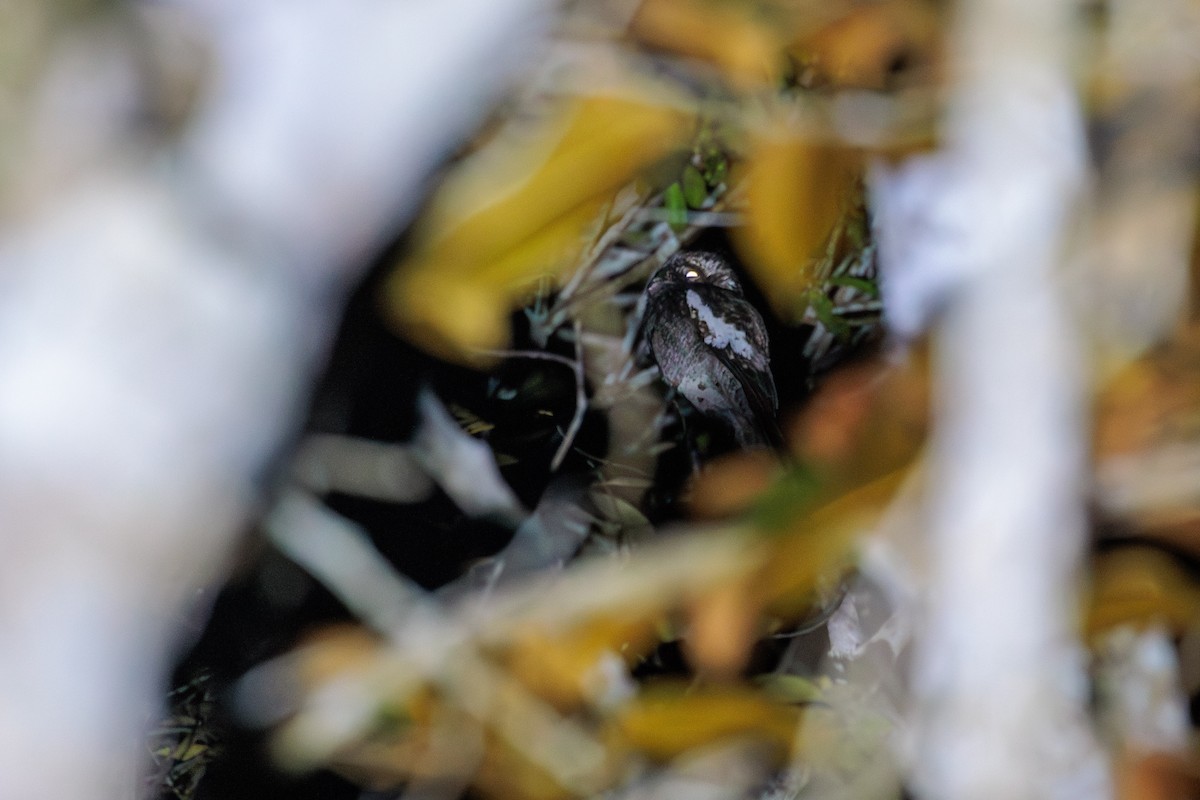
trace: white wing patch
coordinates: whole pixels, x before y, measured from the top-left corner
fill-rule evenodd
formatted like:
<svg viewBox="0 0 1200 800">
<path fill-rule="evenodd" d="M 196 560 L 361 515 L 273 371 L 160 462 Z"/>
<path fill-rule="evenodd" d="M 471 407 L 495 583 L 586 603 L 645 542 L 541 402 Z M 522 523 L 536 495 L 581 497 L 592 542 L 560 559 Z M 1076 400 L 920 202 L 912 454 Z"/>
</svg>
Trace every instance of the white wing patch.
<svg viewBox="0 0 1200 800">
<path fill-rule="evenodd" d="M 761 356 L 748 339 L 744 330 L 713 314 L 711 309 L 695 290 L 689 289 L 687 293 L 687 304 L 704 325 L 704 343 L 713 348 L 732 351 L 752 363 L 756 363 Z"/>
</svg>

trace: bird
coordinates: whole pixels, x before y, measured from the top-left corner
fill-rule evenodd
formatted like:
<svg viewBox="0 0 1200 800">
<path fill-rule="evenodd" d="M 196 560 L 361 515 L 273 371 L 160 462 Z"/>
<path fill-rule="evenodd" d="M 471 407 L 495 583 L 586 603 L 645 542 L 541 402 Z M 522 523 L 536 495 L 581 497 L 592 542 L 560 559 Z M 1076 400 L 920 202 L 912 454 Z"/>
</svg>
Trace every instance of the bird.
<svg viewBox="0 0 1200 800">
<path fill-rule="evenodd" d="M 770 368 L 768 334 L 761 314 L 745 297 L 743 289 L 727 258 L 708 251 L 681 251 L 673 255 L 649 278 L 643 293 L 639 348 L 641 358 L 657 366 L 663 382 L 707 418 L 714 419 L 730 431 L 740 448 L 776 447 L 783 441 L 776 418 L 778 395 Z"/>
</svg>

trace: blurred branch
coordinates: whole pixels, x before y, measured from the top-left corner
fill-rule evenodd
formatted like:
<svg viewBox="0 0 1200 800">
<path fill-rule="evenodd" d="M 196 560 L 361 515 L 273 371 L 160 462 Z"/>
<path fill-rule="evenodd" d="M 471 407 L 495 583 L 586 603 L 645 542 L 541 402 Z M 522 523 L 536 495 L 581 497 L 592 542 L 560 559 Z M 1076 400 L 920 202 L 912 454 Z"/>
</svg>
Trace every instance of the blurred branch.
<svg viewBox="0 0 1200 800">
<path fill-rule="evenodd" d="M 475 620 L 448 613 L 430 595 L 401 577 L 374 549 L 364 531 L 299 493 L 286 494 L 268 521 L 268 532 L 280 549 L 317 577 L 362 619 L 373 627 L 393 645 L 387 657 L 376 662 L 372 678 L 354 684 L 334 682 L 311 694 L 300 714 L 286 723 L 280 734 L 279 754 L 285 762 L 302 767 L 327 761 L 376 722 L 379 709 L 420 685 L 412 680 L 436 684 L 444 699 L 503 736 L 507 742 L 567 788 L 581 793 L 598 789 L 605 764 L 604 749 L 580 724 L 554 711 L 477 652 Z M 243 682 L 241 702 L 250 719 L 270 717 L 271 675 L 279 671 L 278 662 L 260 667 Z"/>
<path fill-rule="evenodd" d="M 500 475 L 491 449 L 486 443 L 473 438 L 459 427 L 432 391 L 426 388 L 420 392 L 417 403 L 421 421 L 413 441 L 413 452 L 427 473 L 436 480 L 460 509 L 471 516 L 486 516 L 514 526 L 520 524 L 528 514 L 512 490 Z"/>
<path fill-rule="evenodd" d="M 0 499 L 8 564 L 0 581 L 0 682 L 8 699 L 0 727 L 0 797 L 133 797 L 140 755 L 140 734 L 177 636 L 178 619 L 225 559 L 228 546 L 254 507 L 263 472 L 293 429 L 306 385 L 330 334 L 338 303 L 367 253 L 412 209 L 418 184 L 451 138 L 479 116 L 524 52 L 538 0 L 454 0 L 433 5 L 264 1 L 177 4 L 186 27 L 212 47 L 214 81 L 178 141 L 146 146 L 145 123 L 124 91 L 87 93 L 91 105 L 42 103 L 29 128 L 61 134 L 117 127 L 81 160 L 72 160 L 71 136 L 25 136 L 43 149 L 46 182 L 16 188 L 45 202 L 28 205 L 6 196 L 5 207 L 21 207 L 0 234 Z M 27 54 L 52 75 L 57 57 L 79 57 L 68 49 Z M 102 24 L 91 38 L 102 51 L 127 45 Z"/>
<path fill-rule="evenodd" d="M 1082 118 L 1069 73 L 1072 6 L 1067 2 L 976 0 L 960 7 L 954 47 L 956 84 L 951 96 L 942 149 L 873 174 L 887 310 L 902 332 L 912 332 L 936 313 L 937 420 L 931 455 L 929 522 L 931 570 L 914 667 L 914 788 L 925 798 L 1105 797 L 1111 794 L 1107 767 L 1087 725 L 1084 662 L 1074 623 L 1073 588 L 1083 547 L 1084 392 L 1080 337 L 1069 322 L 1060 269 L 1083 186 L 1085 151 Z"/>
<path fill-rule="evenodd" d="M 300 486 L 319 494 L 336 492 L 391 502 L 411 503 L 426 499 L 433 490 L 434 483 L 430 476 L 421 468 L 418 457 L 406 446 L 331 434 L 317 434 L 306 438 L 295 457 L 292 466 L 293 477 Z"/>
</svg>

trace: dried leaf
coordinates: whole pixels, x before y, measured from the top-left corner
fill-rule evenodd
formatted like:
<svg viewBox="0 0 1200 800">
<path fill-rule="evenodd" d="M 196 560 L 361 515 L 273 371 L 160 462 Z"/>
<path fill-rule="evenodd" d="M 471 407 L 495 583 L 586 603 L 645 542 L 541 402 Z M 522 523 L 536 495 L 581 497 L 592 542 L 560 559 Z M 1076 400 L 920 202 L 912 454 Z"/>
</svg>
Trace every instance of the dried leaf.
<svg viewBox="0 0 1200 800">
<path fill-rule="evenodd" d="M 539 278 L 557 276 L 574 263 L 584 244 L 584 233 L 595 223 L 615 192 L 664 156 L 681 147 L 692 134 L 691 117 L 670 99 L 665 103 L 610 97 L 593 97 L 564 104 L 531 131 L 526 127 L 495 138 L 452 171 L 415 228 L 413 252 L 398 267 L 388 287 L 387 300 L 392 316 L 411 339 L 445 357 L 476 364 L 486 359 L 477 350 L 502 346 L 508 339 L 507 316 L 512 305 L 527 296 Z"/>
<path fill-rule="evenodd" d="M 798 514 L 783 528 L 772 528 L 772 535 L 763 541 L 762 567 L 750 582 L 753 591 L 767 610 L 785 617 L 801 613 L 818 600 L 818 590 L 830 583 L 848 568 L 859 536 L 869 530 L 889 503 L 907 475 L 907 470 L 901 470 L 874 481 L 861 488 L 848 492 L 813 512 Z"/>
<path fill-rule="evenodd" d="M 1098 398 L 1095 449 L 1099 459 L 1148 449 L 1161 444 L 1186 440 L 1200 440 L 1200 327 L 1193 325 L 1180 331 L 1172 341 L 1124 368 L 1108 381 Z"/>
<path fill-rule="evenodd" d="M 826 379 L 803 412 L 787 427 L 788 440 L 795 455 L 813 466 L 831 487 L 861 484 L 905 466 L 919 454 L 927 432 L 930 407 L 928 368 L 923 355 L 916 353 L 903 364 L 875 361 L 847 368 Z"/>
<path fill-rule="evenodd" d="M 730 679 L 736 677 L 744 667 L 758 632 L 759 609 L 754 596 L 743 581 L 733 581 L 714 588 L 694 600 L 689 607 L 690 622 L 684 644 L 689 660 L 698 673 L 714 679 Z"/>
<path fill-rule="evenodd" d="M 630 32 L 634 38 L 652 46 L 709 62 L 716 66 L 730 83 L 742 88 L 777 86 L 785 72 L 784 40 L 779 31 L 760 15 L 755 15 L 752 3 L 715 3 L 702 0 L 644 0 L 631 22 Z"/>
<path fill-rule="evenodd" d="M 746 224 L 734 230 L 734 241 L 751 272 L 778 314 L 788 319 L 798 319 L 808 304 L 814 258 L 821 252 L 856 187 L 861 167 L 861 153 L 840 144 L 824 142 L 777 122 L 752 131 L 748 160 L 739 170 L 746 189 Z"/>
<path fill-rule="evenodd" d="M 534 692 L 560 709 L 571 709 L 586 705 L 608 705 L 616 693 L 626 692 L 629 688 L 617 684 L 611 672 L 614 658 L 624 667 L 642 656 L 658 644 L 658 615 L 627 614 L 599 617 L 569 631 L 552 633 L 532 627 L 518 633 L 505 659 L 513 674 Z"/>
<path fill-rule="evenodd" d="M 1200 766 L 1195 757 L 1164 753 L 1129 753 L 1117 763 L 1117 796 L 1122 800 L 1182 800 L 1200 797 Z"/>
<path fill-rule="evenodd" d="M 1151 548 L 1140 547 L 1120 549 L 1101 556 L 1096 562 L 1093 575 L 1092 595 L 1086 626 L 1087 637 L 1091 639 L 1120 625 L 1132 624 L 1136 625 L 1163 624 L 1175 632 L 1181 632 L 1195 623 L 1200 615 L 1200 593 L 1193 578 L 1167 554 Z"/>
<path fill-rule="evenodd" d="M 923 65 L 932 68 L 939 59 L 940 29 L 938 17 L 928 4 L 919 0 L 887 0 L 883 2 L 858 5 L 829 25 L 788 47 L 795 61 L 814 73 L 806 83 L 843 88 L 881 90 L 891 87 L 897 72 Z"/>
<path fill-rule="evenodd" d="M 695 476 L 684 497 L 691 516 L 703 519 L 712 519 L 730 516 L 747 510 L 772 484 L 780 473 L 780 463 L 774 455 L 764 450 L 757 450 L 732 454 L 718 459 L 706 465 L 704 470 Z"/>
<path fill-rule="evenodd" d="M 752 737 L 774 746 L 777 756 L 782 758 L 790 752 L 801 714 L 799 709 L 770 701 L 759 692 L 749 687 L 724 686 L 689 690 L 682 686 L 665 685 L 646 690 L 617 715 L 613 724 L 614 737 L 626 748 L 637 750 L 657 760 L 668 760 L 689 750 L 733 737 Z"/>
</svg>

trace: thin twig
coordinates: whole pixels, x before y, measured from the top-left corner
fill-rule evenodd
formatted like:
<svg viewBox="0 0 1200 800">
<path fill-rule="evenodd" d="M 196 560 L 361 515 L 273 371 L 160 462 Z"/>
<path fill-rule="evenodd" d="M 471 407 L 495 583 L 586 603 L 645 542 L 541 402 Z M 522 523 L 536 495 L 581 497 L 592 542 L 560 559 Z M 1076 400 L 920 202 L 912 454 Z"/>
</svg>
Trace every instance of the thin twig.
<svg viewBox="0 0 1200 800">
<path fill-rule="evenodd" d="M 481 355 L 494 356 L 500 358 L 525 358 L 550 361 L 563 365 L 575 370 L 576 362 L 572 359 L 558 354 L 534 350 L 477 349 Z"/>
<path fill-rule="evenodd" d="M 557 470 L 564 459 L 574 439 L 582 425 L 588 404 L 583 364 L 580 322 L 574 321 L 576 359 L 572 359 L 556 354 L 542 351 L 520 350 L 480 350 L 482 354 L 505 358 L 529 358 L 549 361 L 569 367 L 575 376 L 576 386 L 576 405 L 572 419 L 563 435 L 563 439 L 551 462 L 551 471 Z"/>
<path fill-rule="evenodd" d="M 576 408 L 570 424 L 556 453 L 551 462 L 551 470 L 556 471 L 564 459 L 573 441 L 582 425 L 588 402 L 586 392 L 583 362 L 582 341 L 582 331 L 580 322 L 577 318 L 573 323 L 574 331 L 576 358 L 572 365 L 576 381 Z"/>
</svg>

